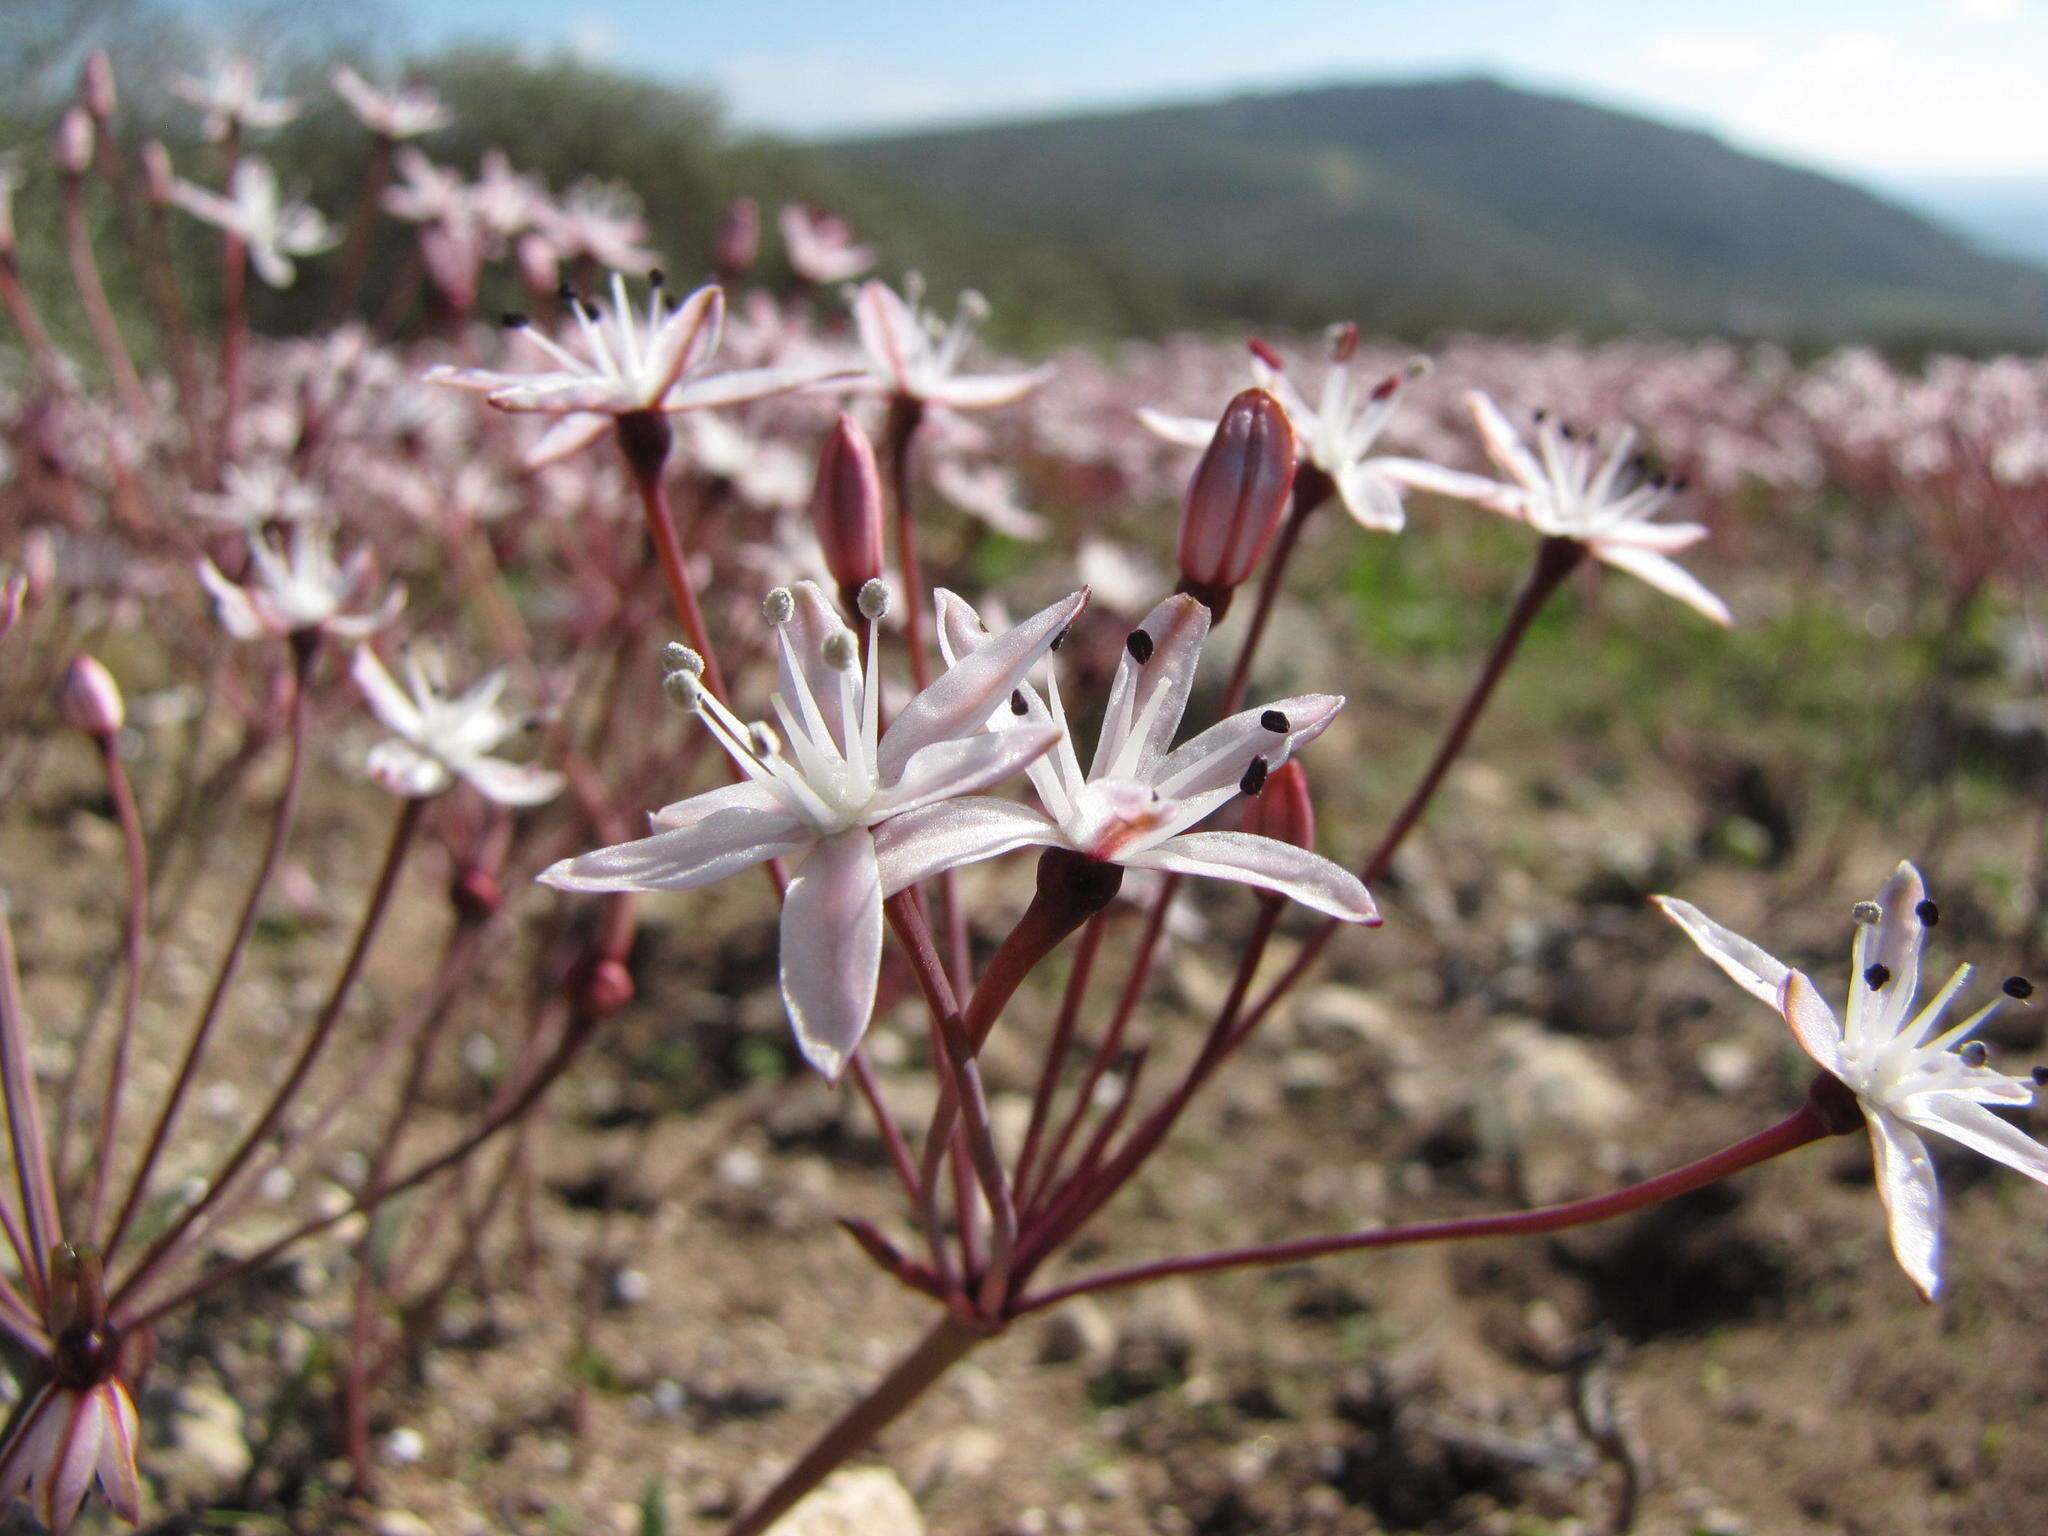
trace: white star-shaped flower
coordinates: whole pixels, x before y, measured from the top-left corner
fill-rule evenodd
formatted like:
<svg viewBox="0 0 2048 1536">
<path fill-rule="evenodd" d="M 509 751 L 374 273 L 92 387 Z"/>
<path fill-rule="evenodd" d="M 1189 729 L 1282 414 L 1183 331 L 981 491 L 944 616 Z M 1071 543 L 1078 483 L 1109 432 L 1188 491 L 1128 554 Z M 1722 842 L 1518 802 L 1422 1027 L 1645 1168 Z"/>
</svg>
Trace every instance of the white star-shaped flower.
<svg viewBox="0 0 2048 1536">
<path fill-rule="evenodd" d="M 907 702 L 881 732 L 876 634 L 871 626 L 865 671 L 855 636 L 814 583 L 772 592 L 765 609 L 778 634 L 779 688 L 770 700 L 781 729 L 745 723 L 702 686 L 692 668 L 671 674 L 671 686 L 743 771 L 744 782 L 693 797 L 654 813 L 655 835 L 562 861 L 540 879 L 573 891 L 680 891 L 704 886 L 777 857 L 797 860 L 781 912 L 779 962 L 782 994 L 800 1047 L 813 1066 L 835 1080 L 867 1028 L 877 986 L 885 898 L 928 876 L 986 856 L 978 840 L 973 800 L 960 800 L 1011 776 L 1051 748 L 1059 731 L 1046 720 L 988 732 L 985 724 L 1085 605 L 1086 592 L 1075 593 L 983 645 Z"/>
<path fill-rule="evenodd" d="M 199 561 L 199 578 L 213 597 L 222 624 L 235 639 L 249 640 L 265 635 L 283 637 L 317 631 L 342 640 L 362 640 L 393 620 L 404 604 L 403 588 L 393 588 L 379 604 L 370 603 L 376 583 L 375 561 L 368 546 L 358 547 L 345 561 L 336 559 L 328 530 L 304 520 L 292 526 L 288 542 L 252 533 L 249 538 L 250 572 L 246 584 L 231 583 L 209 558 Z"/>
<path fill-rule="evenodd" d="M 1576 541 L 1601 561 L 1627 571 L 1724 626 L 1733 621 L 1726 604 L 1668 556 L 1701 541 L 1709 531 L 1700 523 L 1665 524 L 1654 519 L 1674 501 L 1684 485 L 1653 472 L 1636 450 L 1636 431 L 1625 425 L 1603 449 L 1597 438 L 1539 413 L 1535 421 L 1534 448 L 1525 442 L 1491 398 L 1476 390 L 1466 397 L 1487 455 L 1507 478 L 1503 482 L 1409 458 L 1382 460 L 1384 470 L 1406 484 L 1466 500 L 1525 523 L 1542 535 Z"/>
<path fill-rule="evenodd" d="M 862 285 L 853 304 L 856 333 L 870 370 L 872 387 L 889 394 L 962 410 L 993 408 L 1016 401 L 1052 377 L 1051 366 L 1000 375 L 961 375 L 958 370 L 978 328 L 990 312 L 985 298 L 970 290 L 960 296 L 954 320 L 947 326 L 925 311 L 918 282 L 908 284 L 908 299 L 876 279 Z"/>
<path fill-rule="evenodd" d="M 1940 1285 L 1941 1197 L 1923 1133 L 1936 1133 L 2048 1185 L 2048 1150 L 1987 1106 L 2018 1107 L 2035 1102 L 2039 1079 L 2009 1076 L 1988 1065 L 1986 1050 L 1971 1038 L 2001 1002 L 1999 998 L 1946 1029 L 1945 1012 L 1972 974 L 1965 964 L 1922 1006 L 1917 1006 L 1926 930 L 1939 918 L 1916 868 L 1903 862 L 1873 902 L 1858 907 L 1847 1015 L 1840 1022 L 1809 979 L 1681 900 L 1657 896 L 1656 903 L 1740 986 L 1781 1013 L 1808 1056 L 1855 1094 L 1865 1114 L 1894 1253 L 1924 1299 L 1932 1300 Z M 2025 997 L 2033 989 L 2017 978 L 2007 983 L 2007 996 Z"/>
<path fill-rule="evenodd" d="M 292 258 L 318 254 L 338 244 L 340 235 L 321 214 L 301 200 L 283 200 L 275 173 L 265 160 L 248 155 L 237 161 L 226 198 L 181 179 L 171 187 L 174 201 L 192 215 L 237 237 L 245 246 L 249 260 L 266 283 L 279 289 L 291 286 L 297 273 Z"/>
<path fill-rule="evenodd" d="M 406 686 L 402 689 L 367 646 L 356 651 L 351 674 L 379 721 L 397 737 L 372 747 L 366 764 L 373 778 L 388 791 L 412 799 L 436 795 L 461 778 L 492 802 L 513 807 L 533 806 L 552 798 L 563 787 L 562 775 L 534 766 L 515 764 L 492 755 L 494 749 L 522 728 L 526 721 L 501 709 L 508 674 L 499 669 L 459 696 L 449 686 L 445 660 L 437 650 L 414 650 L 405 657 Z"/>
<path fill-rule="evenodd" d="M 1295 696 L 1233 715 L 1173 749 L 1210 621 L 1205 605 L 1179 594 L 1158 605 L 1129 636 L 1111 690 L 1092 763 L 1084 774 L 1070 735 L 1056 677 L 1048 674 L 1046 695 L 1020 684 L 989 724 L 1050 723 L 1059 733 L 1054 751 L 1025 769 L 1044 810 L 986 798 L 955 803 L 952 816 L 981 858 L 1029 845 L 1065 847 L 1098 861 L 1183 875 L 1231 880 L 1270 890 L 1345 921 L 1377 923 L 1377 908 L 1359 879 L 1327 859 L 1274 839 L 1237 832 L 1198 832 L 1189 830 L 1240 795 L 1257 795 L 1268 773 L 1326 728 L 1345 700 L 1321 694 Z M 949 661 L 974 657 L 990 640 L 977 614 L 963 599 L 940 592 L 940 645 Z M 922 845 L 910 836 L 883 861 L 886 879 L 906 884 L 928 877 L 916 862 Z M 919 831 L 915 812 L 903 832 Z"/>
<path fill-rule="evenodd" d="M 216 63 L 211 74 L 204 79 L 180 74 L 173 76 L 169 84 L 173 93 L 204 112 L 203 134 L 211 142 L 221 142 L 242 129 L 269 130 L 291 122 L 299 113 L 298 102 L 289 98 L 263 96 L 255 65 L 247 59 L 225 59 Z"/>
<path fill-rule="evenodd" d="M 338 65 L 330 75 L 330 84 L 360 121 L 376 135 L 396 142 L 445 128 L 453 118 L 447 109 L 432 92 L 420 86 L 402 85 L 389 91 L 378 89 L 347 65 Z"/>
</svg>

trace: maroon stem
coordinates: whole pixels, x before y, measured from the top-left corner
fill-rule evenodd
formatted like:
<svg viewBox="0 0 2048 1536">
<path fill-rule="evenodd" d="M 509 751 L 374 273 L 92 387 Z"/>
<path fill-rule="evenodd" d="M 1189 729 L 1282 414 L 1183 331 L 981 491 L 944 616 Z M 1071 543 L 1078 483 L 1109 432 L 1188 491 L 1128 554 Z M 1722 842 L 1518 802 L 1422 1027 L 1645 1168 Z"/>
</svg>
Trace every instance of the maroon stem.
<svg viewBox="0 0 2048 1536">
<path fill-rule="evenodd" d="M 1081 1295 L 1126 1288 L 1178 1276 L 1299 1263 L 1341 1253 L 1475 1238 L 1538 1235 L 1612 1219 L 1674 1198 L 1843 1130 L 1839 1100 L 1825 1103 L 1818 1084 L 1815 1092 L 1794 1114 L 1774 1126 L 1692 1164 L 1607 1195 L 1534 1210 L 1445 1220 L 1241 1248 L 1160 1261 L 1104 1272 L 1021 1299 L 1014 1315 L 1040 1310 Z"/>
<path fill-rule="evenodd" d="M 418 828 L 426 800 L 409 797 L 402 802 L 381 868 L 346 960 L 298 1054 L 255 1125 L 246 1134 L 201 1196 L 161 1235 L 114 1293 L 115 1305 L 132 1294 L 178 1251 L 196 1222 L 223 1198 L 278 1124 L 331 1037 L 356 980 L 360 976 L 389 907 Z"/>
<path fill-rule="evenodd" d="M 1087 985 L 1108 927 L 1106 914 L 1099 913 L 1087 923 L 1079 942 L 1035 1092 L 1028 1126 L 1016 1168 L 1015 1181 L 1019 1200 L 1027 1206 L 1035 1200 L 1034 1177 L 1050 1113 L 1071 1046 Z"/>
<path fill-rule="evenodd" d="M 868 1447 L 888 1426 L 917 1401 L 951 1368 L 982 1342 L 985 1336 L 949 1314 L 941 1317 L 919 1343 L 857 1403 L 830 1426 L 772 1488 L 728 1526 L 722 1536 L 762 1536 L 777 1520 L 836 1469 Z"/>
<path fill-rule="evenodd" d="M 294 820 L 301 787 L 308 723 L 311 668 L 317 652 L 317 636 L 309 632 L 293 642 L 293 678 L 288 723 L 289 757 L 284 784 L 272 816 L 264 849 L 236 926 L 183 1057 L 102 1251 L 114 1253 L 134 1218 L 153 1171 L 198 1068 L 256 926 L 262 900 L 276 872 Z"/>
<path fill-rule="evenodd" d="M 911 395 L 897 394 L 891 399 L 885 432 L 884 452 L 893 507 L 900 577 L 904 588 L 905 634 L 913 682 L 920 691 L 930 682 L 924 612 L 923 583 L 914 513 L 912 445 L 924 411 L 923 403 Z"/>
<path fill-rule="evenodd" d="M 132 785 L 120 761 L 117 733 L 107 732 L 100 740 L 105 773 L 121 830 L 128 881 L 123 950 L 123 996 L 122 1009 L 102 1104 L 86 1218 L 82 1230 L 88 1234 L 100 1231 L 130 1064 L 141 995 L 149 918 L 149 880 L 147 851 Z"/>
<path fill-rule="evenodd" d="M 139 428 L 146 426 L 151 416 L 148 397 L 119 329 L 96 263 L 86 219 L 83 178 L 77 175 L 64 175 L 61 194 L 67 246 L 73 277 L 94 336 L 125 406 Z"/>
<path fill-rule="evenodd" d="M 674 434 L 665 417 L 651 410 L 619 416 L 616 431 L 639 496 L 665 584 L 689 645 L 704 658 L 703 682 L 716 697 L 725 697 L 724 680 L 695 591 L 687 573 L 683 546 L 667 499 L 666 470 Z"/>
<path fill-rule="evenodd" d="M 47 1298 L 49 1286 L 48 1263 L 53 1245 L 62 1240 L 62 1231 L 55 1186 L 34 1078 L 12 934 L 4 906 L 0 904 L 0 1090 L 4 1090 L 9 1135 L 31 1251 L 26 1276 L 39 1302 Z"/>
<path fill-rule="evenodd" d="M 0 306 L 4 306 L 43 378 L 46 386 L 58 394 L 69 393 L 71 385 L 66 363 L 51 339 L 21 281 L 18 256 L 14 248 L 0 250 Z"/>
</svg>

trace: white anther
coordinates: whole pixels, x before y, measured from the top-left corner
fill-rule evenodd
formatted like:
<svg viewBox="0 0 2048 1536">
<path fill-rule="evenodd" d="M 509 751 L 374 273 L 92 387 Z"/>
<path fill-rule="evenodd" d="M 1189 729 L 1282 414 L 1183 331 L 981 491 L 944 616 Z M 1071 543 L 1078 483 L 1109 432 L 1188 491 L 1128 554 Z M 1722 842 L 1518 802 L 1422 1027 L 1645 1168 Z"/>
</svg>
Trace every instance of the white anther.
<svg viewBox="0 0 2048 1536">
<path fill-rule="evenodd" d="M 1877 924 L 1882 919 L 1882 910 L 1878 903 L 1866 900 L 1856 903 L 1852 910 L 1853 919 L 1858 923 L 1867 926 Z"/>
<path fill-rule="evenodd" d="M 705 662 L 702 655 L 690 647 L 679 642 L 670 642 L 663 647 L 663 662 L 665 671 L 685 673 L 701 677 L 705 669 Z"/>
<path fill-rule="evenodd" d="M 822 655 L 827 666 L 839 671 L 853 670 L 859 663 L 859 649 L 856 639 L 850 631 L 841 629 L 827 636 L 822 644 Z"/>
<path fill-rule="evenodd" d="M 890 602 L 890 595 L 886 584 L 878 578 L 871 578 L 862 585 L 857 596 L 857 607 L 862 617 L 870 623 L 879 622 L 887 613 Z"/>
<path fill-rule="evenodd" d="M 681 709 L 694 713 L 702 707 L 705 690 L 698 676 L 688 670 L 678 670 L 667 673 L 663 679 L 663 691 L 671 702 Z"/>
<path fill-rule="evenodd" d="M 748 742 L 755 755 L 764 761 L 781 755 L 781 741 L 774 729 L 764 721 L 754 721 L 748 727 Z"/>
<path fill-rule="evenodd" d="M 795 605 L 792 593 L 787 588 L 777 587 L 767 594 L 762 606 L 763 616 L 770 625 L 778 627 L 789 622 L 793 618 Z"/>
</svg>

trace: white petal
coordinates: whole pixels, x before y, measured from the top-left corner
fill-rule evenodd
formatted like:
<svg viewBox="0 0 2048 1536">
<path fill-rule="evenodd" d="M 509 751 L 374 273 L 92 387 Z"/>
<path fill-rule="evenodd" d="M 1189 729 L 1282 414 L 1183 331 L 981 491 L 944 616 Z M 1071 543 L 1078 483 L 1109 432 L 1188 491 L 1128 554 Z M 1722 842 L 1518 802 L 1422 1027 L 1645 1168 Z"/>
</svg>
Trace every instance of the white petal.
<svg viewBox="0 0 2048 1536">
<path fill-rule="evenodd" d="M 2016 1126 L 1959 1094 L 1941 1093 L 1915 1096 L 1908 1104 L 1899 1106 L 1901 1118 L 1908 1118 L 1918 1128 L 1939 1133 L 2038 1182 L 2048 1184 L 2048 1150 Z"/>
<path fill-rule="evenodd" d="M 1084 589 L 1052 604 L 983 645 L 975 654 L 962 659 L 906 704 L 891 723 L 880 744 L 880 769 L 884 783 L 894 780 L 914 754 L 928 745 L 978 732 L 1084 608 L 1088 595 Z"/>
<path fill-rule="evenodd" d="M 1237 832 L 1184 833 L 1128 857 L 1128 864 L 1185 875 L 1230 880 L 1269 890 L 1345 922 L 1378 924 L 1378 911 L 1366 888 L 1354 875 L 1321 856 L 1278 840 Z"/>
<path fill-rule="evenodd" d="M 1886 1210 L 1891 1241 L 1896 1256 L 1925 1301 L 1932 1301 L 1939 1288 L 1941 1199 L 1932 1162 L 1918 1133 L 1882 1109 L 1865 1105 L 1874 1156 L 1877 1186 Z"/>
<path fill-rule="evenodd" d="M 1031 845 L 1058 845 L 1061 841 L 1056 825 L 1036 809 L 988 797 L 964 797 L 926 806 L 891 818 L 874 829 L 883 894 L 889 896 L 949 869 Z"/>
<path fill-rule="evenodd" d="M 451 783 L 451 775 L 440 762 L 405 742 L 390 740 L 373 745 L 366 757 L 366 767 L 373 780 L 389 792 L 408 798 L 424 798 L 441 792 Z"/>
<path fill-rule="evenodd" d="M 650 815 L 650 822 L 659 829 L 677 829 L 693 825 L 720 811 L 737 808 L 766 811 L 786 809 L 780 798 L 765 785 L 751 780 L 720 787 L 663 807 Z"/>
<path fill-rule="evenodd" d="M 1881 916 L 1869 943 L 1868 961 L 1886 967 L 1891 977 L 1877 995 L 1882 1004 L 1872 1020 L 1872 1044 L 1895 1037 L 1911 1015 L 1911 1006 L 1918 991 L 1925 927 L 1918 911 L 1927 894 L 1923 879 L 1915 866 L 1902 860 L 1876 896 Z"/>
<path fill-rule="evenodd" d="M 800 702 L 799 686 L 810 693 L 834 740 L 834 747 L 843 754 L 847 739 L 841 707 L 840 672 L 825 661 L 824 651 L 827 638 L 848 628 L 834 605 L 814 581 L 798 581 L 789 590 L 793 600 L 792 616 L 779 630 L 789 644 L 776 643 L 778 689 L 784 702 L 800 722 L 806 718 Z"/>
<path fill-rule="evenodd" d="M 487 398 L 492 406 L 511 412 L 539 412 L 552 414 L 589 411 L 615 413 L 645 408 L 615 379 L 608 377 L 583 377 L 563 373 L 546 375 L 536 375 L 491 393 Z"/>
<path fill-rule="evenodd" d="M 1782 1014 L 1801 1046 L 1817 1064 L 1839 1078 L 1845 1067 L 1842 1028 L 1817 990 L 1802 972 L 1789 971 L 1781 990 L 1780 1005 Z"/>
<path fill-rule="evenodd" d="M 1600 560 L 1632 574 L 1661 591 L 1689 605 L 1708 618 L 1724 626 L 1732 624 L 1732 613 L 1722 601 L 1687 571 L 1662 554 L 1643 548 L 1597 542 L 1592 545 L 1593 552 Z"/>
<path fill-rule="evenodd" d="M 925 343 L 915 314 L 896 292 L 880 281 L 870 280 L 861 287 L 852 308 L 860 346 L 900 391 L 908 393 L 910 360 L 921 351 Z"/>
<path fill-rule="evenodd" d="M 1055 371 L 1050 364 L 1023 373 L 997 376 L 950 376 L 938 381 L 925 383 L 920 392 L 928 402 L 961 410 L 988 409 L 1012 403 L 1049 381 Z"/>
<path fill-rule="evenodd" d="M 521 464 L 528 469 L 539 469 L 568 457 L 594 442 L 614 427 L 614 417 L 599 413 L 573 413 L 552 424 L 524 453 Z"/>
<path fill-rule="evenodd" d="M 1665 554 L 1672 554 L 1695 545 L 1706 537 L 1709 531 L 1705 525 L 1697 523 L 1672 524 L 1650 521 L 1630 521 L 1603 530 L 1602 539 L 1619 544 L 1639 547 Z"/>
<path fill-rule="evenodd" d="M 1341 500 L 1354 521 L 1370 531 L 1400 532 L 1405 527 L 1405 515 L 1398 481 L 1386 473 L 1373 461 L 1346 464 L 1337 474 L 1337 484 Z"/>
<path fill-rule="evenodd" d="M 660 409 L 669 413 L 742 403 L 802 389 L 852 383 L 862 375 L 834 364 L 812 364 L 737 370 L 685 381 L 672 387 L 662 398 Z"/>
<path fill-rule="evenodd" d="M 664 320 L 648 342 L 648 379 L 650 386 L 649 405 L 661 398 L 682 374 L 692 348 L 708 325 L 715 328 L 722 325 L 724 294 L 716 284 L 710 284 L 696 289 Z"/>
<path fill-rule="evenodd" d="M 138 1522 L 141 1489 L 138 1465 L 139 1426 L 136 1411 L 126 1387 L 117 1379 L 100 1387 L 106 1421 L 98 1472 L 102 1494 L 118 1516 L 132 1524 Z"/>
<path fill-rule="evenodd" d="M 75 1397 L 69 1406 L 69 1433 L 58 1441 L 58 1459 L 48 1473 L 37 1506 L 44 1521 L 53 1532 L 63 1532 L 73 1523 L 98 1471 L 100 1452 L 107 1427 L 94 1393 Z"/>
<path fill-rule="evenodd" d="M 1707 916 L 1693 905 L 1678 898 L 1660 895 L 1650 898 L 1661 911 L 1684 930 L 1697 946 L 1750 994 L 1774 1009 L 1780 1009 L 1781 997 L 1790 968 L 1758 946 Z"/>
<path fill-rule="evenodd" d="M 1383 475 L 1402 485 L 1469 502 L 1519 520 L 1525 520 L 1526 495 L 1521 489 L 1480 475 L 1449 469 L 1426 461 L 1388 456 L 1372 461 Z"/>
<path fill-rule="evenodd" d="M 1546 478 L 1536 460 L 1495 402 L 1483 392 L 1475 391 L 1468 393 L 1466 400 L 1487 453 L 1508 476 L 1528 488 L 1534 488 Z"/>
<path fill-rule="evenodd" d="M 1269 770 L 1279 766 L 1325 730 L 1346 701 L 1342 696 L 1315 694 L 1292 696 L 1230 716 L 1186 742 L 1159 762 L 1150 781 L 1164 794 L 1177 798 L 1190 798 L 1237 787 L 1254 759 L 1262 759 Z M 1276 714 L 1285 722 L 1285 730 L 1274 731 L 1267 721 Z"/>
<path fill-rule="evenodd" d="M 786 891 L 781 919 L 779 953 L 782 994 L 801 1050 L 814 1067 L 835 1083 L 866 1029 L 872 1012 L 882 945 L 882 892 L 874 839 L 866 829 L 858 828 L 818 841 L 796 871 Z"/>
<path fill-rule="evenodd" d="M 540 881 L 562 889 L 587 892 L 688 890 L 710 884 L 766 861 L 803 850 L 816 836 L 807 825 L 789 811 L 733 808 L 718 811 L 690 825 L 560 861 L 539 876 Z"/>
<path fill-rule="evenodd" d="M 1215 421 L 1207 418 L 1175 416 L 1149 408 L 1140 408 L 1135 414 L 1142 425 L 1156 435 L 1175 445 L 1199 449 L 1207 446 L 1215 431 Z"/>
<path fill-rule="evenodd" d="M 898 781 L 878 796 L 872 813 L 878 818 L 892 816 L 985 789 L 1017 773 L 1048 751 L 1060 737 L 1059 729 L 1047 723 L 985 733 L 930 745 L 913 756 Z"/>
<path fill-rule="evenodd" d="M 487 756 L 476 756 L 462 762 L 461 776 L 493 803 L 513 807 L 526 807 L 541 804 L 559 794 L 565 781 L 561 774 L 533 765 L 522 765 Z"/>
<path fill-rule="evenodd" d="M 391 677 L 372 650 L 364 646 L 355 651 L 351 665 L 351 675 L 379 721 L 389 729 L 402 736 L 412 738 L 421 734 L 424 725 L 417 708 Z"/>
<path fill-rule="evenodd" d="M 1155 606 L 1138 627 L 1151 644 L 1146 660 L 1140 664 L 1126 643 L 1111 684 L 1090 776 L 1150 780 L 1179 728 L 1194 683 L 1200 652 L 1211 624 L 1209 608 L 1191 596 L 1177 593 Z"/>
<path fill-rule="evenodd" d="M 202 559 L 198 566 L 199 577 L 214 600 L 217 614 L 223 626 L 233 638 L 244 641 L 254 639 L 263 633 L 262 623 L 250 599 L 243 589 L 226 579 L 209 559 Z"/>
<path fill-rule="evenodd" d="M 957 664 L 960 659 L 977 651 L 991 638 L 988 628 L 972 605 L 949 589 L 937 588 L 934 592 L 934 603 L 937 616 L 937 639 L 943 659 L 949 667 Z"/>
</svg>

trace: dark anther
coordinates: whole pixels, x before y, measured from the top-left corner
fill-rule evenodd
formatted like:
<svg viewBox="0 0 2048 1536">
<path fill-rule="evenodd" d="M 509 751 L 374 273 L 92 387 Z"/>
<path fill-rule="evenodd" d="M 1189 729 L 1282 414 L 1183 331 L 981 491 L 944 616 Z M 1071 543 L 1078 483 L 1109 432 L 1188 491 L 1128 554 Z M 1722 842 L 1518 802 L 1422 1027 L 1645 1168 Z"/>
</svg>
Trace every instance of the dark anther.
<svg viewBox="0 0 2048 1536">
<path fill-rule="evenodd" d="M 1916 905 L 1915 913 L 1922 924 L 1928 927 L 1936 926 L 1940 919 L 1939 908 L 1933 900 L 1922 900 Z"/>
<path fill-rule="evenodd" d="M 1055 636 L 1050 645 L 1050 649 L 1055 652 L 1061 649 L 1070 634 L 1070 627 L 1063 629 Z"/>
<path fill-rule="evenodd" d="M 1240 790 L 1247 796 L 1257 796 L 1265 784 L 1268 774 L 1268 766 L 1264 758 L 1254 758 L 1245 771 L 1239 783 Z"/>
<path fill-rule="evenodd" d="M 1155 642 L 1148 633 L 1141 629 L 1132 631 L 1128 636 L 1126 642 L 1126 649 L 1131 658 L 1141 666 L 1149 662 L 1155 652 Z"/>
<path fill-rule="evenodd" d="M 1989 1050 L 1983 1041 L 1973 1040 L 1965 1043 L 1957 1053 L 1966 1066 L 1979 1069 L 1988 1063 Z"/>
<path fill-rule="evenodd" d="M 1029 706 L 1024 693 L 1020 690 L 1013 690 L 1010 699 L 1010 707 L 1013 715 L 1021 717 L 1029 713 Z"/>
<path fill-rule="evenodd" d="M 1540 425 L 1549 419 L 1549 412 L 1545 409 L 1539 408 L 1532 412 L 1532 419 L 1536 424 Z"/>
<path fill-rule="evenodd" d="M 1673 490 L 1681 493 L 1689 489 L 1690 481 L 1688 477 L 1681 475 L 1673 477 L 1670 483 Z"/>
<path fill-rule="evenodd" d="M 507 312 L 501 316 L 500 324 L 507 329 L 523 329 L 531 323 L 530 318 L 527 314 L 516 312 Z"/>
<path fill-rule="evenodd" d="M 559 284 L 555 294 L 561 302 L 573 305 L 578 302 L 579 296 L 573 285 L 569 281 L 565 280 Z"/>
<path fill-rule="evenodd" d="M 1891 978 L 1891 971 L 1882 964 L 1873 964 L 1866 969 L 1863 978 L 1867 986 L 1873 990 L 1881 990 Z"/>
<path fill-rule="evenodd" d="M 1261 714 L 1260 721 L 1263 728 L 1275 734 L 1287 734 L 1291 729 L 1291 723 L 1284 713 L 1276 709 L 1268 709 Z"/>
<path fill-rule="evenodd" d="M 2038 1066 L 2032 1069 L 2031 1076 L 2036 1088 L 2048 1089 L 2048 1067 Z"/>
<path fill-rule="evenodd" d="M 2002 990 L 2006 996 L 2022 1002 L 2031 998 L 2035 991 L 2034 984 L 2023 976 L 2013 976 L 2006 979 L 2002 986 Z"/>
<path fill-rule="evenodd" d="M 662 268 L 652 268 L 647 275 L 647 280 L 651 288 L 660 289 L 665 285 L 665 274 Z"/>
</svg>

